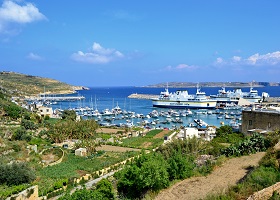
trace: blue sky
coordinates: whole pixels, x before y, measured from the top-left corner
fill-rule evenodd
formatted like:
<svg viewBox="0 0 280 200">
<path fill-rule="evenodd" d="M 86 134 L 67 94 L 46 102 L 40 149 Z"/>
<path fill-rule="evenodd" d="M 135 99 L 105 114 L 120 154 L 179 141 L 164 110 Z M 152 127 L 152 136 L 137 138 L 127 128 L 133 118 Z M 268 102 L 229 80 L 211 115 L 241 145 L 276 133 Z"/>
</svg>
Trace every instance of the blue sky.
<svg viewBox="0 0 280 200">
<path fill-rule="evenodd" d="M 88 0 L 49 0 L 45 1 L 4 0 L 0 2 L 0 71 L 12 71 L 26 74 L 51 78 L 75 85 L 94 86 L 138 86 L 166 82 L 240 81 L 264 81 L 279 82 L 280 72 L 280 0 L 274 0 L 214 0 L 210 1 L 200 0 L 155 0 L 151 1 L 111 0 L 104 1 Z"/>
</svg>

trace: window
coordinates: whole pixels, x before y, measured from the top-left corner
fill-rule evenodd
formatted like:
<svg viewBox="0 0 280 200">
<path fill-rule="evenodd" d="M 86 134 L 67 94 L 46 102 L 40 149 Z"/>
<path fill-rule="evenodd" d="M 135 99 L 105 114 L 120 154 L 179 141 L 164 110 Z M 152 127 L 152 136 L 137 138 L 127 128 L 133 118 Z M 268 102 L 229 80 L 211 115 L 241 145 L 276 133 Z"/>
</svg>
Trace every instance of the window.
<svg viewBox="0 0 280 200">
<path fill-rule="evenodd" d="M 268 128 L 271 128 L 271 122 L 268 122 Z"/>
<path fill-rule="evenodd" d="M 252 125 L 252 120 L 249 120 L 249 125 Z"/>
</svg>

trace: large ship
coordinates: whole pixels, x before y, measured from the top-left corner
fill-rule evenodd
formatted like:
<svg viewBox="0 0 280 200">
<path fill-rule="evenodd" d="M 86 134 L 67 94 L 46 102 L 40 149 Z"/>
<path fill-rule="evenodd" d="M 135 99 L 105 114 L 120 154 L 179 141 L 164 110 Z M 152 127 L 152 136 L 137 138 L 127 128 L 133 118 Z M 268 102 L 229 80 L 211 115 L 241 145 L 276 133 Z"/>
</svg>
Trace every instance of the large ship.
<svg viewBox="0 0 280 200">
<path fill-rule="evenodd" d="M 218 103 L 235 103 L 237 104 L 240 98 L 246 99 L 248 101 L 253 103 L 257 103 L 262 101 L 266 98 L 269 97 L 269 94 L 265 92 L 263 92 L 261 96 L 259 95 L 257 90 L 253 89 L 252 85 L 249 92 L 244 92 L 239 88 L 236 89 L 232 91 L 228 90 L 227 92 L 225 89 L 225 87 L 221 87 L 223 88 L 217 92 L 219 93 L 215 95 L 210 95 L 210 98 L 214 100 L 217 100 Z"/>
<path fill-rule="evenodd" d="M 165 91 L 161 92 L 158 98 L 152 98 L 152 102 L 154 107 L 171 108 L 188 108 L 199 109 L 197 108 L 206 109 L 212 109 L 216 108 L 217 102 L 216 100 L 210 99 L 206 96 L 205 92 L 202 92 L 198 86 L 197 89 L 196 94 L 189 94 L 187 90 L 177 90 L 177 91 L 173 93 L 169 93 L 168 88 L 165 89 Z"/>
<path fill-rule="evenodd" d="M 237 104 L 240 98 L 243 96 L 244 92 L 239 88 L 236 89 L 232 91 L 230 90 L 226 91 L 224 86 L 222 89 L 218 90 L 218 94 L 214 95 L 210 95 L 210 99 L 216 100 L 219 103 L 235 103 Z"/>
</svg>

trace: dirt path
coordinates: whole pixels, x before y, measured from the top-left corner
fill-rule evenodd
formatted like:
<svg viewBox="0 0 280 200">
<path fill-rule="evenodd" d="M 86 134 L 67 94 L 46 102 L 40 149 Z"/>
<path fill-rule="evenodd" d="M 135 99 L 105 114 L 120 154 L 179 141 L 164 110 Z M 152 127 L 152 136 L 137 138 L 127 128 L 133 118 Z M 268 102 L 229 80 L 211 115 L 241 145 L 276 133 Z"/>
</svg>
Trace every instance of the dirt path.
<svg viewBox="0 0 280 200">
<path fill-rule="evenodd" d="M 245 156 L 237 158 L 233 158 L 227 161 L 221 166 L 215 169 L 212 173 L 205 177 L 193 177 L 189 179 L 184 180 L 160 192 L 158 196 L 154 199 L 159 200 L 187 200 L 185 199 L 192 200 L 203 199 L 209 194 L 217 192 L 225 191 L 228 187 L 234 185 L 244 177 L 248 171 L 246 168 L 250 166 L 257 166 L 259 161 L 265 154 L 264 152 L 260 152 L 249 156 Z"/>
</svg>

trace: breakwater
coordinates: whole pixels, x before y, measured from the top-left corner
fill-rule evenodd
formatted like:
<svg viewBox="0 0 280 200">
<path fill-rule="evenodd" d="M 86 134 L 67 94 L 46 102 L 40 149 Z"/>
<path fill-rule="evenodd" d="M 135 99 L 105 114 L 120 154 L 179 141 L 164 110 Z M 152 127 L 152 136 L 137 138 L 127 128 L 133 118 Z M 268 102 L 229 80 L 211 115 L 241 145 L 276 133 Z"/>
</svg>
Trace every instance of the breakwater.
<svg viewBox="0 0 280 200">
<path fill-rule="evenodd" d="M 33 97 L 27 98 L 24 100 L 29 101 L 76 101 L 81 100 L 86 98 L 83 96 L 56 96 L 52 97 L 48 96 L 45 97 L 43 96 L 39 97 Z"/>
<path fill-rule="evenodd" d="M 141 99 L 149 99 L 158 97 L 158 95 L 146 94 L 140 94 L 134 93 L 130 95 L 129 94 L 128 98 Z"/>
</svg>

